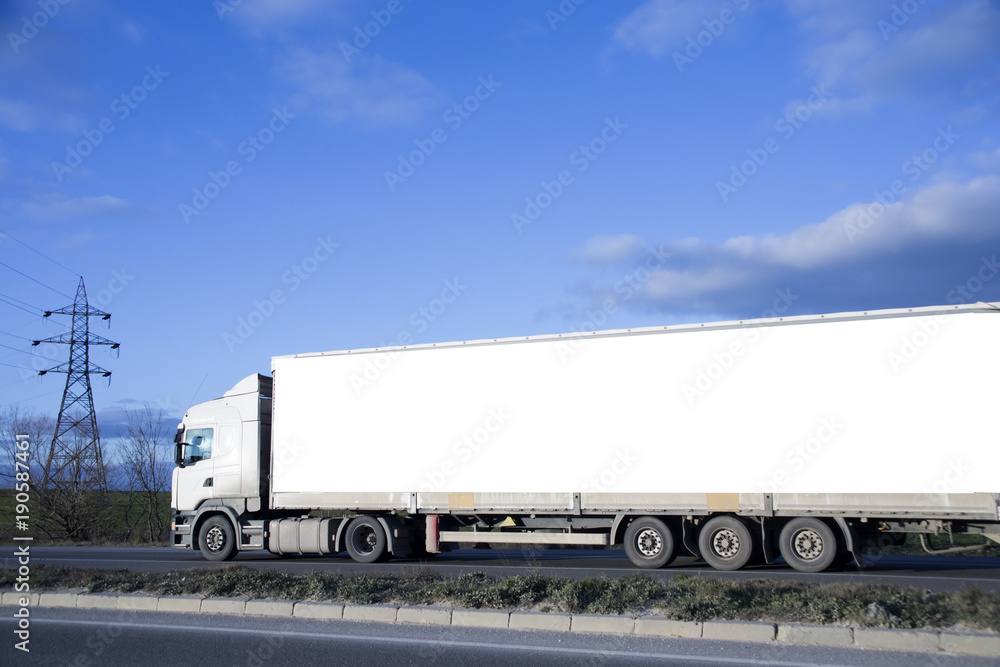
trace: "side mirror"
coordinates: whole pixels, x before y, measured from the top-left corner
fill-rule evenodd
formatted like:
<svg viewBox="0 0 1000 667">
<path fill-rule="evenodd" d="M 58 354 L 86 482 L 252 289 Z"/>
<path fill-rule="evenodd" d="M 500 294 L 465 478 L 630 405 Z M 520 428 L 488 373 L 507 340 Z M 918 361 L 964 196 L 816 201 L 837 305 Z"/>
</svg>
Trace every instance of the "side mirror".
<svg viewBox="0 0 1000 667">
<path fill-rule="evenodd" d="M 183 449 L 186 443 L 180 442 L 175 443 L 175 464 L 179 466 L 180 468 L 184 468 L 185 466 L 183 458 Z"/>
</svg>

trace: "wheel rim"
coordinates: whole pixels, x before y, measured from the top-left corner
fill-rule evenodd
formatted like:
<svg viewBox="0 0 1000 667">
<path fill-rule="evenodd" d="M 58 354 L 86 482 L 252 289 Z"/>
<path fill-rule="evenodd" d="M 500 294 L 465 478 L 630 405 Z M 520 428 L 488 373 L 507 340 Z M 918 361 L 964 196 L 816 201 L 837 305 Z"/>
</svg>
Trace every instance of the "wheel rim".
<svg viewBox="0 0 1000 667">
<path fill-rule="evenodd" d="M 814 560 L 820 557 L 824 551 L 824 544 L 823 539 L 819 532 L 811 528 L 801 530 L 795 533 L 793 537 L 792 543 L 796 556 L 804 560 Z"/>
<path fill-rule="evenodd" d="M 212 526 L 208 531 L 206 535 L 206 545 L 211 552 L 219 552 L 225 545 L 225 533 L 219 526 Z"/>
<path fill-rule="evenodd" d="M 361 526 L 353 533 L 353 541 L 355 548 L 359 553 L 366 554 L 370 554 L 376 550 L 378 540 L 375 531 L 369 526 Z"/>
<path fill-rule="evenodd" d="M 740 551 L 741 546 L 739 537 L 734 530 L 726 528 L 718 531 L 713 535 L 712 542 L 712 547 L 716 555 L 722 558 L 734 558 Z"/>
<path fill-rule="evenodd" d="M 639 533 L 636 538 L 636 547 L 639 553 L 646 557 L 655 557 L 663 550 L 663 540 L 659 532 L 651 528 L 647 528 Z"/>
</svg>

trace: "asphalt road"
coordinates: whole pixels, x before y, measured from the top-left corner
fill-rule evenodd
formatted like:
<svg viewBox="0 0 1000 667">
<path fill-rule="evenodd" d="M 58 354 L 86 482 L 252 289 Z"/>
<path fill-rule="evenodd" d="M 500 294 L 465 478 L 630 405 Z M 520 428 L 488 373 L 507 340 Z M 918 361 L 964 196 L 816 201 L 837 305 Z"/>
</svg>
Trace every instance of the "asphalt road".
<svg viewBox="0 0 1000 667">
<path fill-rule="evenodd" d="M 818 574 L 802 574 L 782 565 L 749 568 L 736 572 L 720 572 L 692 559 L 679 559 L 670 567 L 659 570 L 638 570 L 631 565 L 622 551 L 602 550 L 491 550 L 464 549 L 442 554 L 430 559 L 400 559 L 381 564 L 361 564 L 353 562 L 346 555 L 279 557 L 263 551 L 240 553 L 233 562 L 255 568 L 302 572 L 318 569 L 347 575 L 373 573 L 401 573 L 430 570 L 445 575 L 456 575 L 476 571 L 502 576 L 537 570 L 549 576 L 580 578 L 601 576 L 620 577 L 640 572 L 656 578 L 668 579 L 679 573 L 732 579 L 765 577 L 802 581 L 826 582 L 889 583 L 939 591 L 975 588 L 985 592 L 1000 592 L 1000 559 L 969 556 L 884 556 L 870 559 L 867 568 L 861 572 L 854 565 Z M 31 566 L 42 565 L 144 571 L 166 571 L 195 567 L 218 567 L 224 564 L 205 561 L 198 552 L 165 547 L 33 547 L 31 551 Z M 3 567 L 16 567 L 12 546 L 1 551 Z"/>
<path fill-rule="evenodd" d="M 631 665 L 720 667 L 774 665 L 786 667 L 829 665 L 895 667 L 938 667 L 996 665 L 996 659 L 859 650 L 748 644 L 712 641 L 581 634 L 376 624 L 289 618 L 285 619 L 94 610 L 39 608 L 32 612 L 28 654 L 14 648 L 14 618 L 0 616 L 0 663 L 6 666 L 37 665 L 139 665 L 153 667 L 184 664 L 259 667 L 328 665 L 431 666 L 462 665 L 572 666 Z"/>
</svg>

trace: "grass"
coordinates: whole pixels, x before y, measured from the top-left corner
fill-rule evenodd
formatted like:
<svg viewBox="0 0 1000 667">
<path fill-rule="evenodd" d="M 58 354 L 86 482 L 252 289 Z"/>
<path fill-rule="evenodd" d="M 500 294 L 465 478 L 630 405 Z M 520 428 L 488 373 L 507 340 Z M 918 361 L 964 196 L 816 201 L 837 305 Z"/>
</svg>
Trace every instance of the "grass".
<svg viewBox="0 0 1000 667">
<path fill-rule="evenodd" d="M 201 568 L 160 573 L 96 570 L 40 566 L 32 571 L 31 590 L 68 589 L 113 593 L 143 593 L 159 595 L 197 594 L 208 596 L 420 605 L 433 604 L 470 608 L 557 611 L 573 613 L 632 614 L 653 613 L 680 620 L 749 620 L 903 628 L 942 628 L 955 626 L 1000 631 L 1000 593 L 985 593 L 975 590 L 935 593 L 900 586 L 834 583 L 821 584 L 760 579 L 732 581 L 678 574 L 670 581 L 659 581 L 640 574 L 617 579 L 606 578 L 572 579 L 548 577 L 535 573 L 496 578 L 477 572 L 447 578 L 427 571 L 406 575 L 366 575 L 350 577 L 316 571 L 305 574 L 258 570 L 236 565 L 219 568 Z M 0 569 L 0 589 L 12 589 L 16 573 L 14 569 Z"/>
<path fill-rule="evenodd" d="M 146 515 L 140 506 L 141 500 L 132 510 L 131 520 L 134 525 L 131 536 L 129 536 L 126 514 L 129 493 L 125 491 L 109 491 L 99 528 L 99 535 L 95 535 L 93 540 L 79 541 L 64 539 L 50 539 L 39 524 L 41 517 L 33 499 L 29 504 L 29 532 L 21 533 L 15 530 L 15 495 L 12 489 L 0 489 L 0 544 L 9 545 L 15 544 L 11 538 L 16 534 L 33 536 L 35 544 L 43 545 L 134 546 L 138 545 L 153 546 L 167 546 L 171 516 L 169 491 L 160 493 L 160 525 L 164 526 L 166 532 L 161 538 L 150 541 L 145 531 Z"/>
<path fill-rule="evenodd" d="M 897 546 L 883 546 L 878 549 L 878 553 L 889 555 L 927 555 L 926 551 L 922 548 L 919 534 L 907 534 L 904 544 Z M 995 558 L 1000 557 L 1000 544 L 986 540 L 987 544 L 986 549 L 950 554 L 954 556 L 989 557 Z M 983 536 L 960 534 L 954 536 L 954 547 L 969 546 L 982 544 L 984 540 Z M 945 549 L 951 547 L 952 543 L 946 535 L 932 535 L 927 537 L 928 545 L 935 549 Z"/>
</svg>

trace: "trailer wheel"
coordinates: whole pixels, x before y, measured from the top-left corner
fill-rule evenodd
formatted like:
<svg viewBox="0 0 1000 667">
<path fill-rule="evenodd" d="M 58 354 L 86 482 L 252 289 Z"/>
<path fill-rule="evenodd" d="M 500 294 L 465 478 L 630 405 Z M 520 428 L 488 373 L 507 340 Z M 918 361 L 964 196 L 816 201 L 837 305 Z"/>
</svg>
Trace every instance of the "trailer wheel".
<svg viewBox="0 0 1000 667">
<path fill-rule="evenodd" d="M 347 550 L 352 559 L 358 562 L 365 563 L 380 562 L 387 559 L 389 555 L 387 547 L 387 538 L 381 524 L 372 516 L 360 516 L 350 522 L 345 539 Z"/>
<path fill-rule="evenodd" d="M 675 546 L 672 532 L 664 522 L 656 518 L 650 517 L 643 517 L 632 522 L 625 531 L 624 540 L 625 551 L 630 561 L 638 567 L 648 569 L 661 568 L 670 563 L 675 557 Z"/>
<path fill-rule="evenodd" d="M 213 516 L 205 520 L 199 531 L 199 546 L 203 556 L 208 560 L 215 561 L 224 561 L 233 559 L 237 552 L 233 527 L 227 518 L 220 516 Z"/>
<path fill-rule="evenodd" d="M 755 545 L 751 532 L 744 522 L 737 518 L 723 515 L 715 517 L 707 522 L 699 534 L 699 548 L 704 559 L 714 569 L 726 571 L 738 570 L 747 565 L 753 556 Z"/>
<path fill-rule="evenodd" d="M 797 571 L 811 573 L 822 572 L 831 566 L 837 558 L 840 548 L 834 531 L 822 520 L 814 518 L 796 518 L 785 525 L 780 534 L 779 541 L 780 553 L 788 564 Z"/>
</svg>

